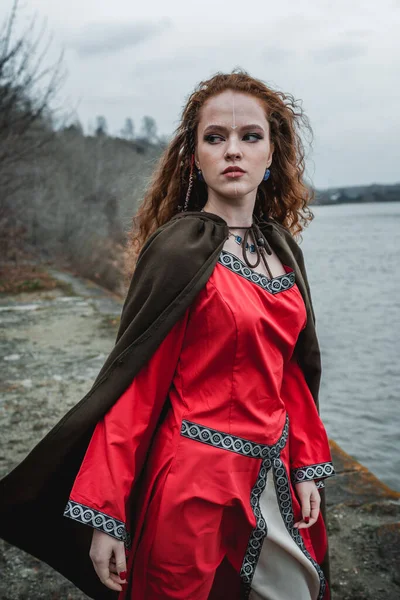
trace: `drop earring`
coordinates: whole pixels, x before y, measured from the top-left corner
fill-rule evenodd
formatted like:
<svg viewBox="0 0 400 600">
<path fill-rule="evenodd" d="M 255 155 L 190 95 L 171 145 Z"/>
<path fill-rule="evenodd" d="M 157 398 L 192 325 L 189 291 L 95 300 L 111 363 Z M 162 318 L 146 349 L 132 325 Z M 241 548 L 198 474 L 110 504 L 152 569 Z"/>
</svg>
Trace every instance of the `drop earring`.
<svg viewBox="0 0 400 600">
<path fill-rule="evenodd" d="M 268 179 L 270 175 L 270 170 L 267 168 L 264 175 L 263 180 L 264 181 L 268 180 Z"/>
<path fill-rule="evenodd" d="M 204 177 L 203 177 L 201 169 L 198 168 L 197 173 L 197 179 L 200 181 L 204 182 Z"/>
</svg>

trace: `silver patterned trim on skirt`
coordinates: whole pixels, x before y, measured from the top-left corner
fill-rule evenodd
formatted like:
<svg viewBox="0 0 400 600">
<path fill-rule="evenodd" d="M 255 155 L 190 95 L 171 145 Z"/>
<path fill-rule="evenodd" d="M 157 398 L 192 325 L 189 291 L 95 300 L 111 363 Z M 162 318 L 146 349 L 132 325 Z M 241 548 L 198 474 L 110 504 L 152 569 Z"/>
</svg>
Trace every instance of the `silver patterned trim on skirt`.
<svg viewBox="0 0 400 600">
<path fill-rule="evenodd" d="M 260 507 L 260 497 L 266 487 L 268 472 L 272 469 L 277 492 L 277 499 L 280 511 L 286 527 L 292 538 L 315 568 L 320 580 L 320 588 L 318 600 L 322 600 L 324 596 L 326 587 L 326 581 L 322 570 L 306 549 L 302 537 L 297 528 L 293 527 L 294 519 L 289 480 L 284 465 L 280 458 L 280 454 L 287 442 L 289 431 L 289 418 L 287 414 L 280 438 L 274 445 L 267 445 L 258 443 L 186 420 L 182 420 L 181 431 L 182 436 L 211 446 L 239 454 L 250 458 L 261 459 L 261 464 L 257 479 L 251 491 L 250 502 L 255 519 L 256 525 L 251 534 L 241 568 L 240 572 L 243 588 L 242 596 L 244 600 L 249 597 L 251 590 L 251 585 L 259 558 L 264 540 L 267 534 L 268 528 Z"/>
<path fill-rule="evenodd" d="M 219 448 L 226 450 L 252 458 L 263 459 L 278 456 L 281 450 L 285 447 L 288 435 L 289 427 L 289 418 L 286 414 L 286 421 L 279 439 L 274 445 L 267 445 L 255 442 L 233 435 L 223 432 L 186 420 L 182 420 L 181 431 L 181 435 L 188 438 Z"/>
<path fill-rule="evenodd" d="M 326 587 L 326 580 L 323 572 L 320 566 L 311 556 L 305 546 L 303 539 L 299 530 L 294 527 L 294 517 L 290 489 L 289 478 L 285 466 L 279 457 L 273 460 L 272 468 L 277 494 L 279 508 L 285 525 L 292 538 L 296 543 L 315 568 L 318 574 L 320 581 L 320 588 L 318 598 L 320 600 L 324 598 Z"/>
</svg>

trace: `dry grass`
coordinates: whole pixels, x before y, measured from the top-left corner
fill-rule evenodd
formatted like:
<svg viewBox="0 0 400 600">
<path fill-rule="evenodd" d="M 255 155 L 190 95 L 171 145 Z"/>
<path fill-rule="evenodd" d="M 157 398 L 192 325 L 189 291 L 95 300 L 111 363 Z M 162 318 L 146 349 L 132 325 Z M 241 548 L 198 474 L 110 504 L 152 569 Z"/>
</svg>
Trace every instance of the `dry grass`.
<svg viewBox="0 0 400 600">
<path fill-rule="evenodd" d="M 18 265 L 14 264 L 0 264 L 0 294 L 16 294 L 24 292 L 32 292 L 42 290 L 50 290 L 59 287 L 60 283 L 49 275 L 44 268 L 37 265 L 31 264 Z"/>
</svg>

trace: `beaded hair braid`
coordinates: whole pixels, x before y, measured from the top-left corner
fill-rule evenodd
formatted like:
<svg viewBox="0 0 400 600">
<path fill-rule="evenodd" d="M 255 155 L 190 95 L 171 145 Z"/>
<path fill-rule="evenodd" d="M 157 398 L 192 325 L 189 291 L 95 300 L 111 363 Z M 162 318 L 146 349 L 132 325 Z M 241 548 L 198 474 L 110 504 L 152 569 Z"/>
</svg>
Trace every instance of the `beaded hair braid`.
<svg viewBox="0 0 400 600">
<path fill-rule="evenodd" d="M 190 165 L 189 182 L 184 204 L 183 211 L 187 211 L 189 203 L 191 192 L 193 185 L 194 164 L 195 158 L 195 139 L 193 127 L 188 130 L 188 145 L 190 156 Z"/>
</svg>

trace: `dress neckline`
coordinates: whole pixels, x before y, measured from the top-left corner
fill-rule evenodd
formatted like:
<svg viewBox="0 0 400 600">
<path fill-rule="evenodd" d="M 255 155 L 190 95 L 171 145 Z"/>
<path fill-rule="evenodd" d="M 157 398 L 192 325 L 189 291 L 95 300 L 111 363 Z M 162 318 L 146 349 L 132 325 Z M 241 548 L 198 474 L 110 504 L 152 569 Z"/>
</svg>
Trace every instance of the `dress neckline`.
<svg viewBox="0 0 400 600">
<path fill-rule="evenodd" d="M 285 274 L 279 275 L 270 279 L 265 275 L 254 270 L 247 266 L 245 262 L 229 251 L 222 250 L 219 257 L 218 262 L 230 270 L 244 278 L 254 283 L 273 294 L 286 290 L 294 286 L 295 282 L 295 273 L 292 268 L 284 264 L 283 267 L 287 270 Z"/>
</svg>

